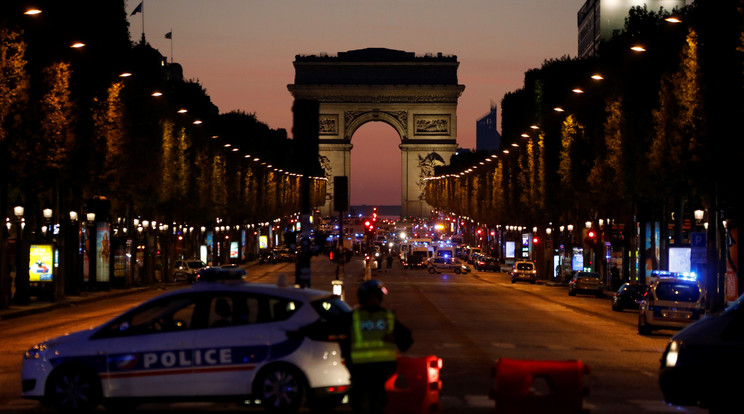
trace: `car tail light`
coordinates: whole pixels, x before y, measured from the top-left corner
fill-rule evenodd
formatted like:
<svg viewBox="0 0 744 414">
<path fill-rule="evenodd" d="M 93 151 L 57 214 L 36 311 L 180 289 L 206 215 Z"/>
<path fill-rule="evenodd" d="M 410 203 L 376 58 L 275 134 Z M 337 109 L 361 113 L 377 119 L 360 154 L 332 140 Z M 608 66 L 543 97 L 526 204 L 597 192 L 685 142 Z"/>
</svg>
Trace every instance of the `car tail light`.
<svg viewBox="0 0 744 414">
<path fill-rule="evenodd" d="M 348 388 L 348 386 L 332 386 L 327 388 L 327 392 L 330 393 L 341 393 L 346 392 L 346 391 Z"/>
</svg>

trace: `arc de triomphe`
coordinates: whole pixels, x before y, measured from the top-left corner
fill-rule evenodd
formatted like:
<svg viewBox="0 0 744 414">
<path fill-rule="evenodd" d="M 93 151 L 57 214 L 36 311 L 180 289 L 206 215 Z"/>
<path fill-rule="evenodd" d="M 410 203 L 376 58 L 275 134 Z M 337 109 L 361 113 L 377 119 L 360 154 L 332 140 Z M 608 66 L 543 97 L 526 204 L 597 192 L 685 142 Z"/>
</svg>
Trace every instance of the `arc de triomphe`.
<svg viewBox="0 0 744 414">
<path fill-rule="evenodd" d="M 385 122 L 396 130 L 401 140 L 401 216 L 429 216 L 430 206 L 422 199 L 423 179 L 433 174 L 433 166 L 446 164 L 457 149 L 457 102 L 465 87 L 458 84 L 457 75 L 458 62 L 456 56 L 431 55 L 417 56 L 411 52 L 379 48 L 370 48 L 343 52 L 339 52 L 337 56 L 319 55 L 295 56 L 295 83 L 287 86 L 294 99 L 311 99 L 319 102 L 319 151 L 320 161 L 328 179 L 326 201 L 320 212 L 326 217 L 337 214 L 333 210 L 333 176 L 350 176 L 351 139 L 357 129 L 367 122 Z"/>
</svg>

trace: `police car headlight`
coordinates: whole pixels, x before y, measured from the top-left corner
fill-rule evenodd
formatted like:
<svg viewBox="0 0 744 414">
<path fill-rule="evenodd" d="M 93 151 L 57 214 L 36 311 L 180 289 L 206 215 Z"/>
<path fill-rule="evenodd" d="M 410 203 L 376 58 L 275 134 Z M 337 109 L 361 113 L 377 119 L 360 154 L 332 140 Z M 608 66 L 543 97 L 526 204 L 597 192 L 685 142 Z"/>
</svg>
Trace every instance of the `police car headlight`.
<svg viewBox="0 0 744 414">
<path fill-rule="evenodd" d="M 678 341 L 672 340 L 669 344 L 662 360 L 665 367 L 675 367 L 678 361 L 680 349 L 680 345 Z"/>
<path fill-rule="evenodd" d="M 38 359 L 42 357 L 45 352 L 47 348 L 46 344 L 41 343 L 43 344 L 37 344 L 33 346 L 28 350 L 24 353 L 24 359 Z"/>
</svg>

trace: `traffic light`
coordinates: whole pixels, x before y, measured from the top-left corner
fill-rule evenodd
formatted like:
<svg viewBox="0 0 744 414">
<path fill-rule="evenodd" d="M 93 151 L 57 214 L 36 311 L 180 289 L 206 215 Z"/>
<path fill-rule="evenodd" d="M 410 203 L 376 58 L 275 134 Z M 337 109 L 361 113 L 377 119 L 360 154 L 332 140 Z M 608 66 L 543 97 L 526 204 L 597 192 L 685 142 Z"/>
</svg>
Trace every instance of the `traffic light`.
<svg viewBox="0 0 744 414">
<path fill-rule="evenodd" d="M 586 239 L 585 237 L 584 241 L 586 245 L 592 245 L 596 243 L 596 235 L 597 237 L 595 230 L 591 229 L 587 231 Z"/>
<path fill-rule="evenodd" d="M 537 245 L 539 242 L 539 238 L 536 236 L 534 236 L 532 240 L 533 245 Z"/>
<path fill-rule="evenodd" d="M 371 238 L 375 235 L 375 225 L 373 221 L 367 220 L 366 220 L 364 224 L 364 228 L 365 234 L 366 235 Z"/>
</svg>

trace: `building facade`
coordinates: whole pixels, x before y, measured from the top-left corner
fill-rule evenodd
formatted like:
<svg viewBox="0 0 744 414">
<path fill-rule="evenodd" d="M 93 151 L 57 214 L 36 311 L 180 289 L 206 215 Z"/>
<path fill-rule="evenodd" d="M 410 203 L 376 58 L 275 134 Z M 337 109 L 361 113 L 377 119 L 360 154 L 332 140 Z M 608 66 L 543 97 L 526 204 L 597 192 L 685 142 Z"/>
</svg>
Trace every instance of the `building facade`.
<svg viewBox="0 0 744 414">
<path fill-rule="evenodd" d="M 476 120 L 476 151 L 494 151 L 498 150 L 502 138 L 497 130 L 497 110 L 496 105 L 492 102 L 488 113 Z"/>
<path fill-rule="evenodd" d="M 597 52 L 600 43 L 611 38 L 614 33 L 623 30 L 626 18 L 630 9 L 637 6 L 647 6 L 649 10 L 657 12 L 662 8 L 666 11 L 682 8 L 686 5 L 686 0 L 587 0 L 580 9 L 577 16 L 578 24 L 578 57 L 583 58 L 594 56 Z"/>
</svg>

